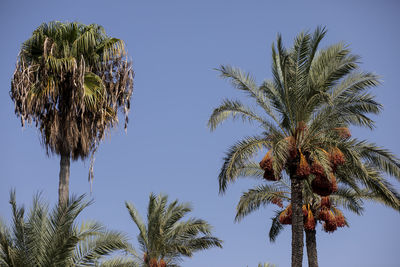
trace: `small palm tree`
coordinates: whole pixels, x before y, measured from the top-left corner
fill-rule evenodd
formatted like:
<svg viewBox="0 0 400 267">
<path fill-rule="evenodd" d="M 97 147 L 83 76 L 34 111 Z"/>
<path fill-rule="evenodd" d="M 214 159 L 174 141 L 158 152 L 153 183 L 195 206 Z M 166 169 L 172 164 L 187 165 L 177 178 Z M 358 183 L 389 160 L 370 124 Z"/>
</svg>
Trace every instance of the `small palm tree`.
<svg viewBox="0 0 400 267">
<path fill-rule="evenodd" d="M 96 24 L 86 25 L 75 23 L 50 22 L 39 26 L 28 40 L 23 43 L 12 80 L 10 94 L 15 106 L 15 112 L 21 120 L 22 124 L 34 122 L 39 129 L 47 154 L 55 153 L 60 155 L 59 198 L 59 203 L 64 203 L 68 200 L 69 186 L 70 160 L 85 159 L 92 153 L 92 160 L 89 175 L 89 181 L 93 179 L 93 154 L 99 143 L 108 131 L 118 123 L 118 110 L 122 110 L 125 115 L 125 130 L 128 122 L 128 114 L 133 86 L 133 73 L 131 61 L 127 59 L 123 41 L 106 35 L 104 29 Z"/>
<path fill-rule="evenodd" d="M 4 223 L 0 222 L 0 266 L 5 267 L 53 267 L 58 266 L 63 267 L 96 266 L 97 262 L 105 256 L 109 255 L 116 251 L 128 249 L 129 245 L 125 236 L 118 232 L 108 230 L 103 226 L 96 222 L 87 222 L 77 226 L 75 221 L 77 217 L 91 202 L 84 202 L 82 197 L 71 197 L 67 205 L 59 206 L 59 205 L 49 212 L 47 206 L 41 202 L 39 196 L 36 196 L 33 201 L 33 205 L 27 217 L 25 215 L 25 211 L 24 207 L 18 207 L 16 203 L 15 192 L 10 193 L 10 202 L 12 210 L 13 222 L 11 229 L 7 227 Z"/>
<path fill-rule="evenodd" d="M 400 179 L 400 160 L 388 151 L 366 142 L 350 138 L 349 126 L 373 128 L 374 122 L 368 115 L 380 113 L 381 106 L 367 90 L 379 84 L 378 77 L 371 73 L 358 71 L 359 56 L 351 54 L 347 46 L 342 43 L 336 44 L 322 50 L 317 49 L 326 32 L 324 28 L 318 27 L 313 34 L 302 32 L 295 38 L 293 48 L 285 49 L 280 34 L 272 48 L 272 80 L 266 80 L 259 87 L 252 77 L 239 69 L 223 65 L 219 69 L 222 77 L 230 79 L 234 87 L 246 93 L 256 103 L 256 108 L 249 107 L 239 101 L 225 100 L 219 107 L 215 108 L 208 122 L 211 131 L 229 117 L 258 124 L 262 134 L 244 138 L 231 147 L 226 154 L 219 176 L 219 184 L 220 192 L 224 192 L 228 184 L 241 176 L 242 167 L 247 164 L 263 150 L 269 150 L 259 165 L 264 171 L 265 180 L 276 181 L 287 174 L 291 180 L 292 234 L 292 267 L 302 267 L 303 249 L 303 221 L 302 208 L 304 183 L 310 183 L 314 192 L 322 196 L 328 196 L 336 190 L 338 181 L 352 186 L 359 183 L 371 190 L 379 190 L 381 184 L 388 185 L 380 188 L 391 188 L 380 172 L 385 172 Z M 393 189 L 380 192 L 388 202 L 398 201 Z"/>
<path fill-rule="evenodd" d="M 157 196 L 150 194 L 147 215 L 147 223 L 145 223 L 137 211 L 133 204 L 127 202 L 125 203 L 131 217 L 139 229 L 138 241 L 140 245 L 143 254 L 142 261 L 144 266 L 155 267 L 178 266 L 183 257 L 191 257 L 194 252 L 211 248 L 216 246 L 222 248 L 222 241 L 211 235 L 211 226 L 204 220 L 195 218 L 191 218 L 182 222 L 182 218 L 192 210 L 191 206 L 187 203 L 181 204 L 176 200 L 167 205 L 168 197 L 161 194 Z M 137 258 L 137 254 L 132 255 Z M 120 265 L 124 267 L 130 265 Z"/>
</svg>

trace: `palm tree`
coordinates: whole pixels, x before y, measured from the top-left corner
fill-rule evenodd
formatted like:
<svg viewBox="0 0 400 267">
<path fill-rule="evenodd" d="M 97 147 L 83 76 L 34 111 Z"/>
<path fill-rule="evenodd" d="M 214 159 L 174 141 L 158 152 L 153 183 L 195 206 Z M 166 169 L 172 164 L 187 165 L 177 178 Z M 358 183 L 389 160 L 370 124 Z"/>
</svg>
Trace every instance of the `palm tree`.
<svg viewBox="0 0 400 267">
<path fill-rule="evenodd" d="M 42 142 L 48 155 L 55 153 L 60 155 L 59 198 L 59 203 L 67 203 L 69 191 L 70 160 L 85 159 L 92 153 L 89 181 L 93 180 L 93 154 L 96 150 L 99 143 L 108 131 L 118 123 L 118 109 L 122 110 L 125 115 L 125 130 L 128 122 L 128 114 L 133 86 L 133 73 L 131 61 L 127 59 L 123 41 L 115 38 L 108 37 L 102 27 L 96 24 L 84 25 L 76 22 L 72 23 L 51 22 L 42 24 L 35 30 L 30 38 L 22 44 L 12 81 L 10 94 L 15 106 L 15 114 L 21 118 L 22 127 L 26 122 L 35 124 L 40 130 Z"/>
<path fill-rule="evenodd" d="M 326 197 L 336 190 L 338 179 L 341 183 L 352 185 L 359 183 L 371 190 L 379 190 L 379 185 L 384 184 L 386 189 L 392 189 L 388 183 L 381 175 L 382 171 L 400 179 L 400 164 L 398 159 L 388 151 L 368 142 L 350 138 L 349 126 L 374 127 L 374 121 L 367 115 L 380 113 L 381 107 L 366 90 L 379 84 L 377 76 L 371 73 L 358 71 L 359 57 L 352 54 L 346 45 L 339 43 L 322 50 L 317 49 L 326 32 L 324 28 L 318 27 L 313 34 L 301 33 L 297 36 L 291 49 L 285 49 L 280 34 L 272 48 L 272 69 L 273 79 L 265 81 L 259 87 L 250 75 L 230 66 L 222 66 L 218 69 L 222 77 L 230 79 L 234 87 L 245 92 L 257 105 L 257 109 L 248 107 L 239 101 L 226 100 L 213 111 L 208 123 L 211 130 L 230 117 L 258 123 L 263 134 L 244 138 L 231 147 L 226 154 L 219 176 L 219 185 L 221 194 L 225 191 L 228 183 L 235 181 L 241 175 L 242 167 L 247 164 L 265 148 L 269 150 L 260 163 L 266 180 L 275 181 L 281 179 L 282 173 L 286 173 L 291 179 L 292 234 L 292 266 L 301 266 L 303 254 L 303 224 L 302 205 L 304 180 L 309 183 L 315 193 Z M 381 192 L 387 202 L 396 202 L 395 190 L 386 190 Z M 265 114 L 259 116 L 259 109 Z"/>
<path fill-rule="evenodd" d="M 155 267 L 178 266 L 183 257 L 191 257 L 194 252 L 211 248 L 216 246 L 222 248 L 222 241 L 211 235 L 211 227 L 205 220 L 194 218 L 190 218 L 186 221 L 182 221 L 183 216 L 192 211 L 191 207 L 188 203 L 180 204 L 175 200 L 167 205 L 168 197 L 161 194 L 157 196 L 150 194 L 147 215 L 147 221 L 146 225 L 133 204 L 127 202 L 125 203 L 131 217 L 139 229 L 138 241 L 141 247 L 143 254 L 142 262 L 144 266 Z M 135 263 L 128 263 L 126 260 L 121 266 L 130 266 Z M 136 253 L 133 252 L 133 258 L 138 258 Z"/>
<path fill-rule="evenodd" d="M 57 206 L 49 213 L 47 205 L 40 201 L 40 197 L 36 196 L 33 201 L 33 205 L 27 217 L 25 215 L 25 211 L 24 207 L 18 207 L 16 203 L 15 192 L 11 192 L 10 197 L 10 202 L 12 210 L 13 222 L 12 228 L 8 228 L 4 223 L 0 222 L 0 267 L 50 267 L 61 266 L 65 267 L 94 266 L 101 258 L 119 250 L 124 250 L 129 247 L 125 236 L 118 232 L 108 230 L 103 226 L 95 221 L 82 223 L 79 227 L 75 222 L 77 217 L 90 202 L 83 202 L 83 196 L 77 197 L 71 197 L 67 205 Z"/>
</svg>

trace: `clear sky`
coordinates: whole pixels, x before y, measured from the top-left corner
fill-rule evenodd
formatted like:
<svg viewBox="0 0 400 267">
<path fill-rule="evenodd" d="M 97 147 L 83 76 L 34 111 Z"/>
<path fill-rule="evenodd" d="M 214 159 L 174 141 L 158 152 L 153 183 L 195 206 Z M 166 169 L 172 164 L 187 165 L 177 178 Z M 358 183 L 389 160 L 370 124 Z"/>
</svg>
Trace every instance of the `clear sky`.
<svg viewBox="0 0 400 267">
<path fill-rule="evenodd" d="M 322 46 L 341 41 L 347 42 L 354 53 L 362 56 L 362 69 L 380 74 L 384 83 L 373 92 L 384 106 L 384 110 L 377 120 L 377 128 L 373 131 L 354 129 L 353 135 L 380 144 L 400 156 L 399 133 L 399 104 L 400 51 L 399 47 L 400 3 L 396 1 L 207 1 L 34 1 L 0 0 L 0 52 L 0 119 L 2 127 L 0 142 L 0 215 L 9 222 L 11 212 L 8 202 L 9 189 L 16 188 L 18 202 L 29 205 L 35 192 L 42 191 L 46 199 L 54 205 L 57 200 L 59 161 L 57 156 L 47 157 L 39 141 L 38 131 L 32 126 L 22 130 L 9 95 L 10 83 L 20 46 L 41 23 L 56 20 L 101 24 L 110 36 L 123 39 L 133 60 L 136 74 L 130 121 L 127 135 L 121 128 L 113 131 L 110 137 L 103 142 L 97 154 L 92 198 L 96 201 L 84 213 L 80 219 L 97 219 L 113 229 L 123 230 L 135 240 L 138 233 L 124 206 L 124 200 L 132 201 L 144 215 L 150 192 L 165 192 L 173 199 L 192 203 L 194 210 L 192 215 L 209 221 L 214 227 L 214 235 L 224 240 L 224 249 L 217 248 L 196 254 L 182 263 L 187 267 L 256 266 L 258 262 L 271 262 L 281 267 L 290 265 L 290 228 L 285 229 L 274 244 L 269 243 L 267 235 L 274 207 L 266 207 L 244 219 L 241 223 L 234 223 L 235 207 L 242 192 L 256 184 L 254 180 L 244 179 L 229 187 L 225 195 L 219 196 L 217 178 L 224 153 L 230 145 L 243 136 L 260 133 L 255 126 L 238 122 L 228 122 L 211 134 L 205 125 L 213 109 L 225 98 L 245 98 L 237 92 L 212 69 L 222 64 L 230 64 L 251 72 L 259 82 L 271 77 L 271 45 L 278 32 L 282 33 L 285 43 L 290 46 L 295 35 L 302 30 L 312 30 L 319 25 L 327 25 L 328 33 Z M 381 205 L 367 203 L 364 216 L 358 217 L 346 211 L 351 227 L 328 234 L 317 228 L 317 238 L 320 266 L 398 266 L 399 258 L 398 249 L 400 214 Z M 87 178 L 89 162 L 76 161 L 71 164 L 71 192 L 78 194 L 91 193 Z"/>
</svg>

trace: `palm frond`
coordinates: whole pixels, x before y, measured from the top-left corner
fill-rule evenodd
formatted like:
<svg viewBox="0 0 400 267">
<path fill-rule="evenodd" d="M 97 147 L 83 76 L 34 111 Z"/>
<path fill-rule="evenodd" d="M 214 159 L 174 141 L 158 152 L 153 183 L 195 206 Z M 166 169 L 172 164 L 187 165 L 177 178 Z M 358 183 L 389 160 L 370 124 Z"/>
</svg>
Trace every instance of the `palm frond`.
<svg viewBox="0 0 400 267">
<path fill-rule="evenodd" d="M 250 121 L 248 122 L 256 121 L 262 125 L 269 124 L 266 120 L 258 115 L 251 109 L 243 105 L 240 101 L 236 101 L 224 100 L 222 104 L 214 110 L 208 122 L 208 126 L 212 131 L 216 129 L 216 127 L 228 118 L 231 117 L 234 119 L 240 118 L 244 121 Z"/>
<path fill-rule="evenodd" d="M 264 147 L 268 147 L 269 143 L 265 138 L 258 136 L 248 137 L 238 142 L 234 145 L 227 151 L 225 156 L 223 165 L 219 174 L 219 183 L 220 193 L 223 193 L 226 189 L 228 183 L 235 181 L 240 173 L 240 168 L 262 149 Z"/>
<path fill-rule="evenodd" d="M 264 206 L 268 204 L 271 204 L 273 200 L 279 198 L 279 199 L 290 200 L 290 191 L 282 190 L 283 188 L 276 186 L 262 185 L 243 193 L 238 204 L 236 208 L 236 215 L 235 220 L 240 221 L 244 217 L 252 212 L 256 210 L 261 206 Z"/>
</svg>

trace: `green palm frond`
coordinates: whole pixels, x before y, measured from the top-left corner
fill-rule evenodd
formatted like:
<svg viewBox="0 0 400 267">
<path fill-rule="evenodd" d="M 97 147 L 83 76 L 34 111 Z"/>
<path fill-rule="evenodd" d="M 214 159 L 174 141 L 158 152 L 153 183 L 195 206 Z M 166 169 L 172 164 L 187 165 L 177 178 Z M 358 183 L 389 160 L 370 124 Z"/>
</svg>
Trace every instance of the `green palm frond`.
<svg viewBox="0 0 400 267">
<path fill-rule="evenodd" d="M 91 202 L 85 202 L 83 196 L 77 197 L 71 197 L 67 205 L 58 206 L 50 211 L 40 198 L 40 195 L 36 195 L 33 200 L 33 204 L 29 214 L 25 216 L 24 208 L 16 205 L 15 191 L 10 193 L 10 202 L 13 214 L 12 232 L 4 224 L 0 224 L 0 260 L 1 266 L 17 267 L 22 266 L 28 267 L 47 266 L 93 266 L 104 257 L 118 251 L 124 250 L 129 248 L 126 237 L 122 234 L 118 232 L 108 230 L 100 224 L 95 222 L 91 222 L 83 223 L 81 227 L 77 227 L 75 222 L 77 217 L 84 208 L 88 206 Z"/>
<path fill-rule="evenodd" d="M 258 87 L 253 79 L 249 73 L 245 73 L 241 70 L 237 68 L 232 67 L 228 65 L 221 65 L 219 69 L 217 69 L 220 73 L 221 77 L 229 79 L 234 87 L 245 92 L 256 101 L 256 102 L 267 114 L 267 115 L 277 123 L 278 121 L 276 116 L 273 110 L 269 100 Z"/>
<path fill-rule="evenodd" d="M 114 257 L 114 258 L 103 261 L 97 265 L 94 266 L 103 267 L 141 267 L 140 263 L 137 259 L 133 258 L 123 257 Z"/>
<path fill-rule="evenodd" d="M 223 193 L 226 188 L 228 183 L 235 181 L 240 173 L 240 169 L 245 163 L 249 161 L 260 151 L 265 147 L 269 147 L 269 142 L 265 138 L 258 136 L 251 137 L 247 137 L 233 145 L 229 150 L 224 158 L 224 162 L 219 175 L 219 184 L 220 192 Z"/>
<path fill-rule="evenodd" d="M 273 200 L 277 198 L 285 200 L 290 200 L 290 190 L 279 185 L 278 181 L 275 185 L 265 185 L 259 186 L 244 193 L 242 195 L 238 204 L 236 208 L 237 213 L 236 214 L 235 220 L 238 221 L 252 212 L 259 209 L 262 206 L 266 206 L 267 204 L 271 204 Z"/>
<path fill-rule="evenodd" d="M 357 192 L 352 189 L 343 187 L 339 187 L 337 191 L 330 197 L 335 206 L 339 207 L 343 207 L 349 210 L 358 215 L 362 215 L 363 210 L 364 212 L 363 202 L 363 198 L 366 198 L 366 194 L 362 192 Z"/>
<path fill-rule="evenodd" d="M 283 229 L 284 228 L 282 224 L 279 221 L 279 219 L 280 211 L 276 211 L 274 217 L 271 218 L 272 223 L 269 232 L 269 236 L 270 242 L 275 242 L 276 239 L 279 234 Z"/>
<path fill-rule="evenodd" d="M 210 117 L 208 124 L 209 128 L 213 131 L 220 124 L 225 120 L 230 117 L 234 118 L 232 119 L 240 118 L 244 121 L 255 121 L 261 124 L 261 125 L 268 124 L 268 122 L 253 111 L 249 108 L 243 105 L 240 101 L 236 101 L 224 100 L 221 106 L 215 109 Z"/>
<path fill-rule="evenodd" d="M 149 246 L 149 243 L 147 239 L 147 230 L 142 218 L 136 209 L 133 205 L 133 204 L 125 202 L 125 205 L 132 219 L 135 223 L 137 226 L 139 230 L 140 243 L 144 245 L 142 246 Z"/>
</svg>

